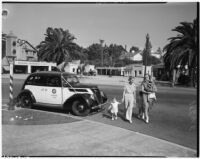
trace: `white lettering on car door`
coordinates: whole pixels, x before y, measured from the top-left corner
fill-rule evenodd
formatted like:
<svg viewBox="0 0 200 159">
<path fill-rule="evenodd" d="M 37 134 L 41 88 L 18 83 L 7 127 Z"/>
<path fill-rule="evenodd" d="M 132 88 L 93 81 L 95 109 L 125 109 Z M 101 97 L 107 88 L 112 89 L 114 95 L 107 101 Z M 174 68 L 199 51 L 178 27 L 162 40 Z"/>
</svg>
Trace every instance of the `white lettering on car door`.
<svg viewBox="0 0 200 159">
<path fill-rule="evenodd" d="M 46 95 L 46 102 L 44 103 L 55 104 L 60 104 L 58 105 L 62 104 L 62 92 L 61 87 L 45 87 L 47 88 Z"/>
</svg>

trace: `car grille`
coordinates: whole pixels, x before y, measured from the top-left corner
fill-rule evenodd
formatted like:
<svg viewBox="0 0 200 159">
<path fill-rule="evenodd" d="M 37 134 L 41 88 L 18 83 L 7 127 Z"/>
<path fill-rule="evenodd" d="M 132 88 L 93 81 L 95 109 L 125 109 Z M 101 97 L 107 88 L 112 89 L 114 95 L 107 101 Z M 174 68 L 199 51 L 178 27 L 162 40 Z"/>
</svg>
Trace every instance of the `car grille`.
<svg viewBox="0 0 200 159">
<path fill-rule="evenodd" d="M 98 103 L 102 103 L 102 99 L 101 94 L 98 88 L 93 88 L 92 90 L 93 92 L 96 96 Z"/>
</svg>

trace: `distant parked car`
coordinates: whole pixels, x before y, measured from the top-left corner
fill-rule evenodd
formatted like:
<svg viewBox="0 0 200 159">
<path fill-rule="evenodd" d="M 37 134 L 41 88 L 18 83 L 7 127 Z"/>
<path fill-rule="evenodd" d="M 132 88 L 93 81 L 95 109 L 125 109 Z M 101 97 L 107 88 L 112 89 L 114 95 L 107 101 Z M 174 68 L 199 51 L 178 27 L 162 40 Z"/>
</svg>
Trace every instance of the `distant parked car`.
<svg viewBox="0 0 200 159">
<path fill-rule="evenodd" d="M 83 72 L 83 75 L 88 76 L 96 76 L 96 71 L 92 70 L 88 71 L 90 72 Z"/>
<path fill-rule="evenodd" d="M 96 76 L 96 71 L 94 70 L 90 70 L 89 73 L 90 76 Z"/>
<path fill-rule="evenodd" d="M 102 91 L 95 85 L 90 85 L 80 84 L 78 79 L 76 75 L 62 72 L 44 71 L 46 72 L 36 72 L 28 76 L 24 83 L 21 91 L 17 97 L 18 104 L 24 107 L 30 107 L 34 105 L 44 106 L 49 107 L 54 107 L 66 109 L 70 109 L 76 115 L 81 116 L 85 116 L 89 114 L 91 110 L 95 109 L 99 109 L 103 108 L 107 100 L 106 94 Z"/>
</svg>

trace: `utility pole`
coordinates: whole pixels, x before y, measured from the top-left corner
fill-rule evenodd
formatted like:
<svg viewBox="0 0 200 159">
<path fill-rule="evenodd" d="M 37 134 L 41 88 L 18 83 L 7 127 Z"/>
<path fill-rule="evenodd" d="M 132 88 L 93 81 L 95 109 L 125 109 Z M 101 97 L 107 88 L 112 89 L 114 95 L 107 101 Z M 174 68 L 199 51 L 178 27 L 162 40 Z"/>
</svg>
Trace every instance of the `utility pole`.
<svg viewBox="0 0 200 159">
<path fill-rule="evenodd" d="M 9 93 L 9 100 L 8 109 L 10 110 L 14 110 L 13 95 L 13 72 L 15 60 L 14 60 L 16 56 L 7 56 L 8 62 L 9 60 L 10 70 L 10 78 Z"/>
</svg>

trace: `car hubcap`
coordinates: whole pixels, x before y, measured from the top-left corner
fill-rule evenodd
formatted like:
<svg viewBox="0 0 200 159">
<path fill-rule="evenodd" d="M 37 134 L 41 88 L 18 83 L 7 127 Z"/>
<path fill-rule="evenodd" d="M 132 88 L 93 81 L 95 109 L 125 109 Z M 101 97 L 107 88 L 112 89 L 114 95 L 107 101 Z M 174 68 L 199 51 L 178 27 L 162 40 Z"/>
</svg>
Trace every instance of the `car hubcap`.
<svg viewBox="0 0 200 159">
<path fill-rule="evenodd" d="M 26 107 L 30 105 L 30 101 L 28 97 L 26 96 L 24 97 L 22 97 L 22 103 L 23 107 Z"/>
<path fill-rule="evenodd" d="M 84 105 L 79 105 L 78 108 L 79 111 L 83 111 L 84 109 Z"/>
<path fill-rule="evenodd" d="M 28 105 L 29 104 L 29 100 L 27 99 L 25 99 L 25 105 Z"/>
</svg>

